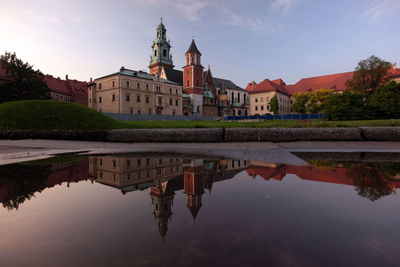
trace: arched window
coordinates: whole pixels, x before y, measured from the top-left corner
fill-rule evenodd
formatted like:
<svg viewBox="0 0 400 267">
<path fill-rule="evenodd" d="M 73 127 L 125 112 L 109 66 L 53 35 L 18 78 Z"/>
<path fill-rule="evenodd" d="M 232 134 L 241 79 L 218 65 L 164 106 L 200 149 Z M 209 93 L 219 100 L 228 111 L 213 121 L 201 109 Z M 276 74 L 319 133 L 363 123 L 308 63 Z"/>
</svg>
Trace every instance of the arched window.
<svg viewBox="0 0 400 267">
<path fill-rule="evenodd" d="M 157 54 L 157 50 L 154 50 L 154 55 L 156 58 Z"/>
<path fill-rule="evenodd" d="M 189 80 L 187 80 L 187 87 L 189 87 Z"/>
</svg>

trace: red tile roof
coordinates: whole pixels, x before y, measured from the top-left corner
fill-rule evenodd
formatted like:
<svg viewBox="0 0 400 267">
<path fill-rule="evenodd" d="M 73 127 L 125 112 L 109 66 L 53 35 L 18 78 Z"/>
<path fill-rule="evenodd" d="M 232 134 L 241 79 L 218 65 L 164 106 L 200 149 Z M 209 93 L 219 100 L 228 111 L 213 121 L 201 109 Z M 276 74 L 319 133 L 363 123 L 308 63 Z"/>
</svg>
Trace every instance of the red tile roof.
<svg viewBox="0 0 400 267">
<path fill-rule="evenodd" d="M 254 87 L 250 92 L 249 90 L 250 95 L 252 93 L 257 93 L 277 91 L 282 93 L 284 94 L 288 94 L 287 90 L 282 86 L 276 83 L 269 80 L 270 79 L 265 79 L 265 80 L 258 84 L 254 86 Z"/>
<path fill-rule="evenodd" d="M 318 90 L 323 89 L 331 89 L 339 91 L 347 90 L 346 82 L 353 78 L 354 72 L 346 72 L 344 73 L 334 74 L 307 78 L 303 78 L 296 83 L 291 85 L 286 86 L 287 91 L 291 94 L 294 94 L 300 92 L 306 92 Z"/>
<path fill-rule="evenodd" d="M 342 73 L 327 75 L 306 78 L 300 79 L 296 84 L 286 85 L 282 79 L 278 79 L 271 81 L 267 79 L 262 82 L 263 83 L 257 84 L 254 82 L 248 84 L 246 89 L 249 93 L 254 92 L 263 92 L 277 90 L 279 89 L 272 85 L 279 85 L 279 88 L 283 88 L 283 91 L 292 95 L 299 92 L 308 92 L 323 89 L 332 89 L 336 91 L 343 91 L 347 89 L 346 82 L 353 78 L 354 72 L 346 72 Z M 395 66 L 389 70 L 389 77 L 396 77 L 400 76 L 400 69 Z"/>
</svg>

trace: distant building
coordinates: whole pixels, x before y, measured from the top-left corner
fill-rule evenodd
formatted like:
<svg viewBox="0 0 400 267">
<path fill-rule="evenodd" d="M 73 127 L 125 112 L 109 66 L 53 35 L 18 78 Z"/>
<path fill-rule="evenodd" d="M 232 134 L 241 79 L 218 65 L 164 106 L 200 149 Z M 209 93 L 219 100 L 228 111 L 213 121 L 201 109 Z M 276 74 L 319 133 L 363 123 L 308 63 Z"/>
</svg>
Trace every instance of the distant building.
<svg viewBox="0 0 400 267">
<path fill-rule="evenodd" d="M 346 83 L 353 78 L 355 72 L 346 72 L 335 74 L 304 78 L 300 79 L 297 83 L 290 85 L 286 85 L 282 79 L 278 79 L 271 81 L 267 79 L 259 83 L 252 81 L 247 85 L 246 90 L 250 95 L 250 115 L 257 115 L 273 114 L 270 110 L 269 101 L 274 95 L 278 96 L 279 114 L 288 114 L 293 113 L 289 106 L 293 101 L 293 95 L 302 92 L 310 92 L 322 89 L 331 89 L 338 93 L 348 89 Z M 389 71 L 389 79 L 400 82 L 400 70 L 394 63 L 392 67 Z"/>
<path fill-rule="evenodd" d="M 87 95 L 87 83 L 82 81 L 74 80 L 69 79 L 67 74 L 64 81 L 58 77 L 56 78 L 51 75 L 45 75 L 44 78 L 45 81 L 50 90 L 50 95 L 52 99 L 56 100 L 72 102 L 78 103 L 84 105 L 88 106 Z M 0 85 L 10 80 L 10 78 L 6 76 L 6 71 L 0 65 Z"/>
<path fill-rule="evenodd" d="M 185 55 L 185 65 L 182 70 L 175 70 L 170 52 L 171 46 L 170 42 L 167 38 L 165 25 L 161 21 L 157 28 L 157 33 L 156 38 L 153 42 L 149 68 L 150 73 L 171 81 L 183 86 L 183 115 L 201 115 L 217 117 L 227 115 L 247 115 L 248 103 L 248 92 L 231 81 L 226 79 L 214 78 L 211 72 L 210 66 L 205 72 L 201 62 L 201 53 L 198 49 L 193 39 Z"/>
<path fill-rule="evenodd" d="M 88 104 L 88 98 L 87 83 L 82 81 L 74 80 L 70 80 L 66 74 L 65 80 L 59 79 L 61 78 L 56 78 L 50 75 L 45 75 L 45 80 L 50 90 L 50 94 L 52 99 L 56 100 L 73 102 L 81 104 L 87 106 Z"/>
<path fill-rule="evenodd" d="M 271 81 L 267 79 L 258 84 L 254 82 L 250 83 L 245 89 L 249 91 L 250 105 L 250 115 L 274 115 L 273 111 L 272 113 L 270 102 L 272 98 L 276 96 L 277 98 L 279 109 L 278 114 L 285 114 L 290 113 L 290 95 L 285 88 L 285 84 L 281 79 L 277 80 Z"/>
<path fill-rule="evenodd" d="M 89 107 L 101 112 L 114 113 L 141 114 L 176 115 L 182 115 L 182 87 L 178 84 L 155 75 L 150 74 L 142 71 L 135 71 L 122 67 L 119 71 L 96 79 L 88 84 L 88 99 Z"/>
</svg>

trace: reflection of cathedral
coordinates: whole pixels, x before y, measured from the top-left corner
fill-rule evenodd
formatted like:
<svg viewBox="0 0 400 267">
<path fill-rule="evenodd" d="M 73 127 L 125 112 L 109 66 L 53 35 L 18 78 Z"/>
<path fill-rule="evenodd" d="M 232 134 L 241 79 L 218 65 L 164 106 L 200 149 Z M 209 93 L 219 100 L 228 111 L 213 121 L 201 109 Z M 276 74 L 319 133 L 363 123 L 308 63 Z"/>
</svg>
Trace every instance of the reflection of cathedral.
<svg viewBox="0 0 400 267">
<path fill-rule="evenodd" d="M 238 173 L 245 170 L 250 177 L 261 177 L 266 180 L 283 180 L 288 173 L 305 180 L 354 186 L 360 195 L 371 200 L 376 200 L 395 191 L 400 187 L 399 174 L 399 163 L 375 163 L 332 162 L 326 161 L 314 162 L 309 166 L 296 166 L 240 160 L 219 160 L 185 159 L 168 156 L 155 158 L 150 154 L 138 154 L 133 156 L 94 156 L 65 163 L 58 163 L 32 164 L 1 166 L 0 177 L 0 199 L 4 207 L 15 209 L 23 202 L 30 199 L 35 193 L 62 183 L 77 182 L 90 179 L 102 184 L 113 187 L 125 193 L 136 190 L 149 189 L 154 218 L 157 222 L 160 235 L 164 238 L 168 231 L 168 224 L 172 218 L 174 197 L 177 192 L 184 193 L 188 215 L 195 219 L 201 217 L 202 201 L 206 191 L 211 192 L 216 183 L 235 177 Z"/>
<path fill-rule="evenodd" d="M 172 214 L 172 208 L 175 192 L 182 190 L 187 195 L 186 200 L 186 205 L 195 220 L 202 206 L 202 196 L 207 189 L 211 194 L 211 189 L 214 183 L 220 181 L 232 178 L 239 172 L 245 170 L 248 166 L 248 161 L 244 160 L 214 160 L 192 159 L 188 160 L 166 157 L 158 158 L 141 156 L 129 157 L 107 156 L 94 156 L 89 158 L 89 172 L 90 176 L 94 177 L 96 182 L 117 188 L 124 194 L 131 191 L 149 188 L 153 207 L 153 214 L 158 223 L 160 235 L 164 238 L 168 230 L 168 222 L 171 218 Z"/>
</svg>

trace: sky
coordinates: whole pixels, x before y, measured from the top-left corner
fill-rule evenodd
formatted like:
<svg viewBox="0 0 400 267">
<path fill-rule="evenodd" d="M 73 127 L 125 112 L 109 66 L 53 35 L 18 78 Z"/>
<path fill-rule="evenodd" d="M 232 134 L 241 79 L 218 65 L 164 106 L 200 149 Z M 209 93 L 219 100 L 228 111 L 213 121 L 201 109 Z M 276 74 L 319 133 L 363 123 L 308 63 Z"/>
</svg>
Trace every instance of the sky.
<svg viewBox="0 0 400 267">
<path fill-rule="evenodd" d="M 112 1 L 96 0 L 0 0 L 0 53 L 15 52 L 19 58 L 32 64 L 44 73 L 64 78 L 67 73 L 70 79 L 87 80 L 118 71 L 121 66 L 136 70 L 148 70 L 152 44 L 161 16 L 167 29 L 167 37 L 171 40 L 173 58 L 176 70 L 184 67 L 184 56 L 193 36 L 202 55 L 202 64 L 207 68 L 209 64 L 215 77 L 230 79 L 240 86 L 245 87 L 249 81 L 282 78 L 288 85 L 302 78 L 351 71 L 355 68 L 359 61 L 375 55 L 393 63 L 400 62 L 400 0 L 184 0 L 116 0 Z"/>
</svg>

